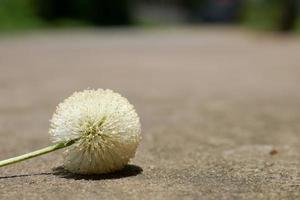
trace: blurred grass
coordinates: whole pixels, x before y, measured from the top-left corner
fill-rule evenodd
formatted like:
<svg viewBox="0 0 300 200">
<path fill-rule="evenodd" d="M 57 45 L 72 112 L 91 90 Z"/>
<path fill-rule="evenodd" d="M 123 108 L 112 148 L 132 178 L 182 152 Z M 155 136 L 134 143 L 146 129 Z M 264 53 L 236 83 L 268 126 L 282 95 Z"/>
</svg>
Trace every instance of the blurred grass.
<svg viewBox="0 0 300 200">
<path fill-rule="evenodd" d="M 29 0 L 0 0 L 0 31 L 8 31 L 23 30 L 36 28 L 44 26 L 45 24 L 42 20 L 37 17 L 34 10 L 33 2 Z"/>
<path fill-rule="evenodd" d="M 0 0 L 0 33 L 3 32 L 7 33 L 21 31 L 32 30 L 51 27 L 60 28 L 76 27 L 102 25 L 125 25 L 130 23 L 127 13 L 127 1 L 119 0 L 107 0 L 103 1 L 93 0 L 82 0 L 64 1 L 54 0 L 56 1 L 48 0 Z M 119 5 L 118 2 L 123 2 Z"/>
<path fill-rule="evenodd" d="M 280 20 L 280 1 L 274 0 L 249 0 L 244 4 L 246 4 L 243 11 L 242 10 L 243 16 L 243 21 L 246 26 L 256 28 L 254 29 L 268 30 L 272 30 L 276 29 L 278 25 L 278 21 Z"/>
<path fill-rule="evenodd" d="M 280 29 L 280 23 L 282 20 L 283 10 L 284 4 L 284 0 L 248 0 L 244 2 L 244 6 L 242 12 L 241 10 L 242 16 L 241 21 L 242 25 L 243 25 L 250 28 L 258 30 L 275 31 L 279 31 Z M 300 24 L 299 15 L 296 23 L 295 30 L 298 32 L 300 28 Z"/>
<path fill-rule="evenodd" d="M 124 25 L 130 24 L 145 28 L 152 27 L 161 27 L 167 25 L 150 19 L 137 18 L 139 19 L 128 19 L 123 22 L 118 20 L 121 20 L 124 16 L 130 17 L 132 10 L 132 8 L 128 6 L 133 4 L 131 0 L 107 0 L 103 1 L 89 0 L 66 0 L 62 1 L 56 0 L 0 0 L 0 32 L 11 32 L 29 30 L 52 27 L 58 28 L 71 27 L 80 27 L 85 26 L 117 24 L 120 22 Z M 282 4 L 283 0 L 245 0 L 241 11 L 242 16 L 240 20 L 240 24 L 253 29 L 277 31 L 282 13 Z M 54 10 L 55 6 L 60 8 L 67 13 L 58 13 Z M 300 33 L 300 20 L 297 20 L 296 31 Z M 55 18 L 50 20 L 45 17 L 43 19 L 43 14 L 52 16 Z M 189 0 L 188 2 L 197 3 L 205 1 L 203 0 Z M 64 3 L 68 2 L 69 7 L 63 7 Z M 108 15 L 106 11 L 114 14 Z M 123 2 L 122 5 L 117 2 Z M 99 9 L 104 12 L 99 12 Z"/>
</svg>

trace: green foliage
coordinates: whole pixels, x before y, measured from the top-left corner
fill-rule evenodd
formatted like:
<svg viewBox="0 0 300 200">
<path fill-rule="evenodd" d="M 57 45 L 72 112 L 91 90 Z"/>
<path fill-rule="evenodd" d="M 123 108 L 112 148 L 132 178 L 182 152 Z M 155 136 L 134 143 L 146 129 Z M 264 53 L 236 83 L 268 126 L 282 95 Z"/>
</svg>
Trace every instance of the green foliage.
<svg viewBox="0 0 300 200">
<path fill-rule="evenodd" d="M 86 24 L 97 25 L 127 25 L 131 23 L 131 0 L 0 0 L 0 31 L 10 31 L 36 28 L 43 26 L 81 26 Z"/>
<path fill-rule="evenodd" d="M 35 14 L 33 3 L 31 0 L 0 0 L 0 31 L 3 30 L 27 29 L 28 29 L 41 26 L 43 24 L 42 22 Z"/>
<path fill-rule="evenodd" d="M 243 22 L 247 25 L 256 28 L 260 29 L 273 30 L 278 30 L 282 15 L 283 9 L 284 0 L 247 0 L 245 3 L 243 14 Z"/>
</svg>

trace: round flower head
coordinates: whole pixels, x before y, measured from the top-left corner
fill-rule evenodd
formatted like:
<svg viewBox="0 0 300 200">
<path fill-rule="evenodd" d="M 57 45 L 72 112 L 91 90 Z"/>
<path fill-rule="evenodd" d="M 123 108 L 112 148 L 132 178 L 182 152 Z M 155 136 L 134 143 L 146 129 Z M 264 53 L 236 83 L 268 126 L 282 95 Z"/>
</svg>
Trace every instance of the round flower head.
<svg viewBox="0 0 300 200">
<path fill-rule="evenodd" d="M 82 92 L 76 92 L 58 105 L 51 121 L 50 132 L 53 142 L 66 142 L 74 140 L 74 144 L 68 147 L 64 154 L 64 167 L 68 170 L 74 173 L 85 174 L 98 174 L 111 172 L 122 169 L 128 163 L 130 159 L 134 157 L 136 149 L 140 140 L 141 128 L 139 118 L 133 106 L 129 103 L 127 99 L 116 93 L 110 90 L 105 90 L 99 89 L 97 90 L 86 90 Z"/>
</svg>

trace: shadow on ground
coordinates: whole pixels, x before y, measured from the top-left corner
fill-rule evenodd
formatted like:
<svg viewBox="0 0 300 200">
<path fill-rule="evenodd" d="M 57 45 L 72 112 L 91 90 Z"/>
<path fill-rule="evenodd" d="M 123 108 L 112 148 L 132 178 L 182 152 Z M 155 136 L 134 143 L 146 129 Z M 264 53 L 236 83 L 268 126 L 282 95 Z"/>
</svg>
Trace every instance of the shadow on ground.
<svg viewBox="0 0 300 200">
<path fill-rule="evenodd" d="M 140 167 L 136 165 L 127 165 L 121 170 L 113 173 L 105 174 L 84 175 L 70 173 L 61 166 L 60 167 L 52 168 L 53 172 L 45 173 L 22 174 L 16 175 L 4 176 L 0 176 L 0 180 L 3 179 L 15 178 L 26 177 L 36 176 L 53 175 L 57 176 L 61 178 L 72 179 L 79 180 L 83 179 L 86 180 L 96 180 L 115 179 L 119 179 L 133 176 L 137 176 L 137 175 L 142 173 L 143 169 Z"/>
<path fill-rule="evenodd" d="M 66 170 L 61 166 L 53 169 L 53 174 L 58 176 L 62 178 L 80 180 L 82 179 L 87 180 L 96 180 L 115 179 L 119 179 L 127 177 L 135 176 L 143 172 L 143 170 L 141 167 L 134 165 L 127 165 L 121 170 L 113 173 L 105 174 L 99 174 L 87 175 L 75 174 L 71 173 Z"/>
</svg>

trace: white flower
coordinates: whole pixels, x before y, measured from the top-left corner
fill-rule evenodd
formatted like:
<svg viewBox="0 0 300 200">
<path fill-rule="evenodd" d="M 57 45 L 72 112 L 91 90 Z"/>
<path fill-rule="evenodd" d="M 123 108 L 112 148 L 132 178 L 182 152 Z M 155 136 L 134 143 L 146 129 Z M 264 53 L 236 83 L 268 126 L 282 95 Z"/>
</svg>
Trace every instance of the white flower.
<svg viewBox="0 0 300 200">
<path fill-rule="evenodd" d="M 141 127 L 139 118 L 133 106 L 129 103 L 127 99 L 116 93 L 110 90 L 105 90 L 100 89 L 96 90 L 87 90 L 80 92 L 76 92 L 71 96 L 58 105 L 57 109 L 52 118 L 49 133 L 51 134 L 53 142 L 57 143 L 62 142 L 67 142 L 73 140 L 77 140 L 74 144 L 68 147 L 64 154 L 64 167 L 68 170 L 74 173 L 85 174 L 96 174 L 112 172 L 123 168 L 134 156 L 141 137 Z"/>
</svg>

